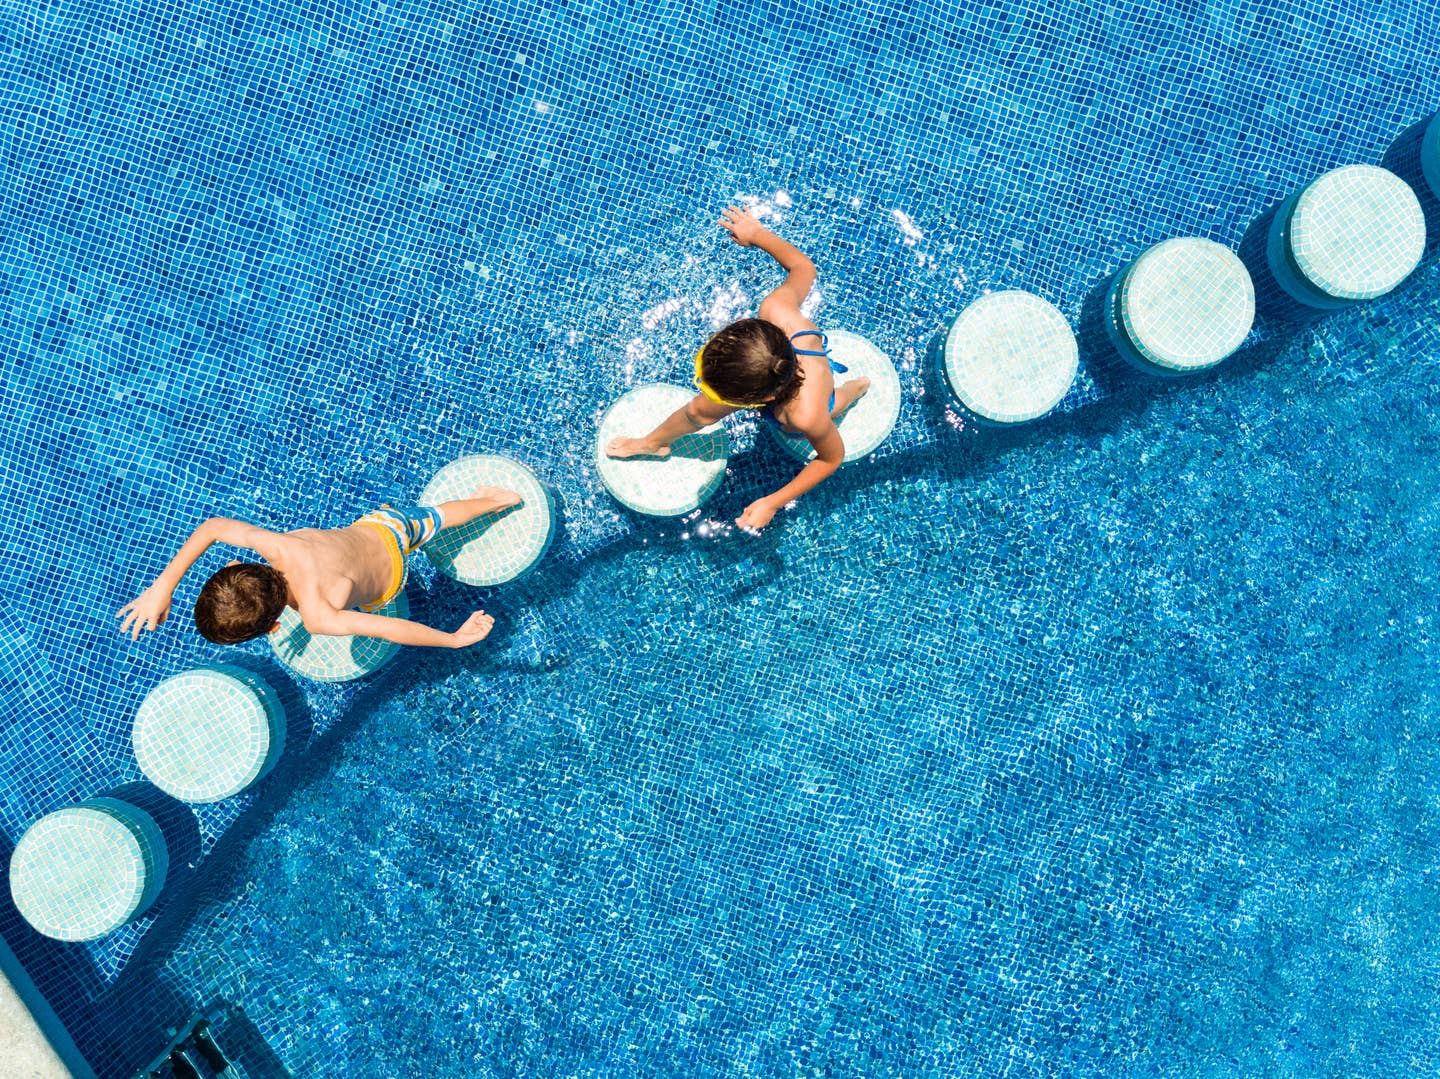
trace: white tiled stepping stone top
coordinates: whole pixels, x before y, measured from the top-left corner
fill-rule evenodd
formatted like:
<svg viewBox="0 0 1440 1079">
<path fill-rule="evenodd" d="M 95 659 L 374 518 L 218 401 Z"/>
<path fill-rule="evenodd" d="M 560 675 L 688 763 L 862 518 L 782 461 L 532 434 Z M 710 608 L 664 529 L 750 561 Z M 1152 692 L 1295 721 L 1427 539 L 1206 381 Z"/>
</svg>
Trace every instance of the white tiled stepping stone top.
<svg viewBox="0 0 1440 1079">
<path fill-rule="evenodd" d="M 1144 360 L 1164 370 L 1179 373 L 1200 370 L 1221 362 L 1241 345 L 1250 332 L 1255 317 L 1255 294 L 1250 275 L 1238 256 L 1227 247 L 1204 238 L 1184 237 L 1165 241 L 1146 250 L 1124 271 L 1118 293 L 1116 313 L 1129 341 Z"/>
<path fill-rule="evenodd" d="M 1290 215 L 1288 232 L 1291 254 L 1304 279 L 1329 296 L 1345 300 L 1365 300 L 1381 296 L 1397 287 L 1417 267 L 1425 247 L 1425 223 L 1422 209 L 1413 190 L 1395 174 L 1376 166 L 1352 165 L 1330 171 L 1310 183 L 1299 196 Z"/>
<path fill-rule="evenodd" d="M 304 627 L 298 612 L 288 607 L 281 612 L 279 628 L 267 637 L 278 659 L 298 674 L 317 681 L 340 682 L 355 680 L 371 674 L 391 659 L 399 650 L 399 644 L 371 637 L 311 635 Z M 388 604 L 374 613 L 390 617 L 409 618 L 409 604 L 403 591 Z"/>
<path fill-rule="evenodd" d="M 473 455 L 456 460 L 440 470 L 422 492 L 419 500 L 422 506 L 435 506 L 443 502 L 469 498 L 478 487 L 501 487 L 521 494 L 523 502 L 498 514 L 487 514 L 458 528 L 446 528 L 421 549 L 438 569 L 462 583 L 483 587 L 499 585 L 518 578 L 539 561 L 551 543 L 555 525 L 554 509 L 548 490 L 528 467 L 499 455 Z"/>
<path fill-rule="evenodd" d="M 616 459 L 606 456 L 605 447 L 615 437 L 642 437 L 695 397 L 694 391 L 667 384 L 647 384 L 630 390 L 612 405 L 600 424 L 597 441 L 596 464 L 601 481 L 616 500 L 637 513 L 654 516 L 678 516 L 693 511 L 711 497 L 723 479 L 728 462 L 729 442 L 722 424 L 714 424 L 674 441 L 669 457 Z"/>
<path fill-rule="evenodd" d="M 158 895 L 166 875 L 168 856 L 161 832 L 149 814 L 114 798 L 95 798 L 83 804 L 55 811 L 34 822 L 17 843 L 10 864 L 9 879 L 14 903 L 28 923 L 45 936 L 64 941 L 92 940 L 114 931 L 142 913 Z"/>
<path fill-rule="evenodd" d="M 983 295 L 957 315 L 946 337 L 941 358 L 945 380 L 958 401 L 979 419 L 998 424 L 1021 423 L 1045 415 L 1065 397 L 1078 372 L 1078 346 L 1073 332 L 1061 311 L 1040 297 L 1017 289 Z"/>
<path fill-rule="evenodd" d="M 845 444 L 844 463 L 851 463 L 873 453 L 890 435 L 898 418 L 900 406 L 900 382 L 894 366 L 884 352 L 863 336 L 843 330 L 835 330 L 827 335 L 832 359 L 848 368 L 847 372 L 833 374 L 836 387 L 854 378 L 867 377 L 872 381 L 867 393 L 836 422 Z M 814 448 L 806 438 L 786 434 L 767 421 L 766 425 L 784 448 L 800 461 L 807 462 L 815 457 Z"/>
<path fill-rule="evenodd" d="M 178 674 L 153 688 L 139 707 L 132 732 L 133 748 L 142 772 L 155 786 L 183 802 L 213 803 L 240 793 L 266 774 L 284 751 L 285 715 L 275 692 L 258 676 L 227 664 Z"/>
</svg>

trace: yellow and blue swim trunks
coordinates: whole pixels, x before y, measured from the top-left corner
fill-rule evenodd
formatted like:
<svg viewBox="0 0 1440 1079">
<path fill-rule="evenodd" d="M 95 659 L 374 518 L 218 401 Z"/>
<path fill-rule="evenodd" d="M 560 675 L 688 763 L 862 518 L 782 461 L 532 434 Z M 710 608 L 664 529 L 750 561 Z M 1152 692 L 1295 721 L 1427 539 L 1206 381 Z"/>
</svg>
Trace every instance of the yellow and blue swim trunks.
<svg viewBox="0 0 1440 1079">
<path fill-rule="evenodd" d="M 436 536 L 444 526 L 443 517 L 439 510 L 431 507 L 411 507 L 396 509 L 386 505 L 359 518 L 355 523 L 369 525 L 395 541 L 391 549 L 393 573 L 392 584 L 383 596 L 372 603 L 361 607 L 363 611 L 372 612 L 386 606 L 403 588 L 407 577 L 406 556 L 422 547 Z"/>
</svg>

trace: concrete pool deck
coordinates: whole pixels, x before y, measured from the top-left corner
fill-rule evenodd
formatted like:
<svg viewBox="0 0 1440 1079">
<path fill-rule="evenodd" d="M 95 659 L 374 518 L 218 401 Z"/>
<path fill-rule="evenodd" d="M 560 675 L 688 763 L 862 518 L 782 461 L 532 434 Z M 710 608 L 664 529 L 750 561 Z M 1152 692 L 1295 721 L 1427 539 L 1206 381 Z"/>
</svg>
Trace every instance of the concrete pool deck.
<svg viewBox="0 0 1440 1079">
<path fill-rule="evenodd" d="M 0 1074 L 15 1079 L 94 1079 L 94 1073 L 85 1062 L 53 1012 L 38 992 L 5 942 L 0 938 Z"/>
</svg>

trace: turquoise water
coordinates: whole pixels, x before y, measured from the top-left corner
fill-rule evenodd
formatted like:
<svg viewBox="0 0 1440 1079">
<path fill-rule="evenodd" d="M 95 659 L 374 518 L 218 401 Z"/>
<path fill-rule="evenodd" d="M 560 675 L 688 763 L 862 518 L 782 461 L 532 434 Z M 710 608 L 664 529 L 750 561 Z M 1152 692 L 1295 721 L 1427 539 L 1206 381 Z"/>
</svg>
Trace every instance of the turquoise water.
<svg viewBox="0 0 1440 1079">
<path fill-rule="evenodd" d="M 194 664 L 232 657 L 274 678 L 292 718 L 287 758 L 256 793 L 194 812 L 145 792 L 171 840 L 171 881 L 152 915 L 91 946 L 52 947 L 0 899 L 0 927 L 105 1077 L 130 1075 L 194 1009 L 221 1000 L 252 1075 L 1118 1076 L 1431 1074 L 1437 1064 L 1435 556 L 1437 271 L 1430 263 L 1396 296 L 1308 325 L 1278 307 L 1257 264 L 1263 314 L 1248 347 L 1211 376 L 1164 382 L 1119 366 L 1092 317 L 1111 274 L 1154 241 L 1194 233 L 1237 247 L 1270 206 L 1325 168 L 1379 159 L 1439 102 L 1436 13 L 1411 5 L 921 6 L 527 5 L 521 6 L 71 3 L 0 10 L 0 448 L 8 529 L 0 539 L 0 850 L 50 808 L 137 781 L 129 723 L 149 687 Z M 190 633 L 188 608 L 217 551 L 180 593 L 171 626 L 136 646 L 115 635 L 112 617 L 205 515 L 222 512 L 276 528 L 344 524 L 379 502 L 409 500 L 444 463 L 474 451 L 512 454 L 556 488 L 565 526 L 550 556 L 525 583 L 476 594 L 416 566 L 409 594 L 417 618 L 451 627 L 479 603 L 498 616 L 495 637 L 470 653 L 409 653 L 369 685 L 338 688 L 292 682 L 261 647 L 220 652 Z M 627 516 L 599 488 L 591 461 L 596 420 L 632 384 L 684 380 L 697 342 L 776 284 L 764 257 L 734 248 L 713 223 L 728 202 L 750 204 L 820 264 L 817 321 L 873 339 L 900 369 L 903 414 L 883 451 L 826 484 L 757 540 L 723 525 L 794 466 L 743 422 L 726 485 L 699 519 L 659 524 Z M 1051 298 L 1080 333 L 1081 379 L 1056 415 L 1019 432 L 978 431 L 938 401 L 923 366 L 935 329 L 983 292 L 1012 286 Z"/>
<path fill-rule="evenodd" d="M 1105 404 L 1031 432 L 893 458 L 818 496 L 771 538 L 742 546 L 674 538 L 626 541 L 504 606 L 519 631 L 500 652 L 454 660 L 423 655 L 364 717 L 326 740 L 234 866 L 218 877 L 158 976 L 190 996 L 242 1000 L 296 1074 L 398 1075 L 441 1053 L 440 1074 L 929 1075 L 1372 1075 L 1425 1073 L 1435 1065 L 1435 708 L 1437 275 L 1430 269 L 1408 294 L 1335 320 L 1272 355 L 1181 387 L 1135 380 Z"/>
</svg>

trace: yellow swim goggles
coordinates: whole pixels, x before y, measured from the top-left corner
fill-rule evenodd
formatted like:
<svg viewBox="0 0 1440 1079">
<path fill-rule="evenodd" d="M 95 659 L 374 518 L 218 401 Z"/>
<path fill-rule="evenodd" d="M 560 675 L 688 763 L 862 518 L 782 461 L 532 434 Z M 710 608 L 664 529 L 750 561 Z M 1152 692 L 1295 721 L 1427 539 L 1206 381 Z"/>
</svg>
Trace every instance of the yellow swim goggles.
<svg viewBox="0 0 1440 1079">
<path fill-rule="evenodd" d="M 734 409 L 749 410 L 763 409 L 766 403 L 754 404 L 739 404 L 726 400 L 705 383 L 703 376 L 703 359 L 704 345 L 695 354 L 694 369 L 694 384 L 706 398 L 717 404 Z"/>
</svg>

